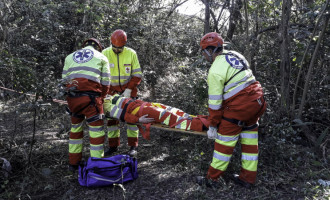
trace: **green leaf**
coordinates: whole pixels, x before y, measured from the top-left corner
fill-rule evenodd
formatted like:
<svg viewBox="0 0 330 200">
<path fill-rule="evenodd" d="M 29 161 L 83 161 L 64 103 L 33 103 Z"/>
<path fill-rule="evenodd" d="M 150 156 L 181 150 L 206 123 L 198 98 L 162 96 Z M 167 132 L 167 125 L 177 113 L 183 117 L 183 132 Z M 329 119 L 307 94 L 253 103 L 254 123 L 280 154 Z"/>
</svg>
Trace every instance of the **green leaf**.
<svg viewBox="0 0 330 200">
<path fill-rule="evenodd" d="M 316 147 L 319 147 L 324 139 L 328 133 L 329 127 L 327 127 L 318 138 L 315 144 Z"/>
<path fill-rule="evenodd" d="M 314 166 L 322 166 L 322 163 L 318 161 L 313 160 L 312 162 Z"/>
</svg>

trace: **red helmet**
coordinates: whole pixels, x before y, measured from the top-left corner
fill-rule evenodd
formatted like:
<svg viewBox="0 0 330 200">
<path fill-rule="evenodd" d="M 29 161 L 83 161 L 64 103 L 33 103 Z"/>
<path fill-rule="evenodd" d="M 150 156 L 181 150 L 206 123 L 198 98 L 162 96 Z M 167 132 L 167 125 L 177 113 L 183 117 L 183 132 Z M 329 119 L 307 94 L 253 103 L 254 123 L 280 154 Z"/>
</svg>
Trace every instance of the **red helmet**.
<svg viewBox="0 0 330 200">
<path fill-rule="evenodd" d="M 94 38 L 90 38 L 86 40 L 85 40 L 83 44 L 82 43 L 82 47 L 84 47 L 89 45 L 96 46 L 94 45 L 98 46 L 100 52 L 101 51 L 102 51 L 103 48 L 99 40 L 98 40 Z"/>
<path fill-rule="evenodd" d="M 205 34 L 202 38 L 200 42 L 200 46 L 202 50 L 207 48 L 208 46 L 221 47 L 222 47 L 222 46 L 224 42 L 224 41 L 220 35 L 218 33 L 214 32 L 210 32 L 210 33 Z"/>
<path fill-rule="evenodd" d="M 127 41 L 127 37 L 126 33 L 122 30 L 120 29 L 118 29 L 114 31 L 111 36 L 111 42 L 114 46 L 118 47 L 122 47 L 122 46 L 126 45 Z"/>
</svg>

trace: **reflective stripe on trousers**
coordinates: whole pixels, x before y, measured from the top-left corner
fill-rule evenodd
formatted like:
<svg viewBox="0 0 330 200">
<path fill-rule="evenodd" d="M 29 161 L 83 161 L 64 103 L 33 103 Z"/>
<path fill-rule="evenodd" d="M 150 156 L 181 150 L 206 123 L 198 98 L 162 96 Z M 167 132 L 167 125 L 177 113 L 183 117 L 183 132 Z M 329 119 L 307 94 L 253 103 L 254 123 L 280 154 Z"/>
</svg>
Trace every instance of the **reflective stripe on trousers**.
<svg viewBox="0 0 330 200">
<path fill-rule="evenodd" d="M 70 164 L 76 165 L 81 159 L 82 155 L 83 141 L 83 130 L 82 126 L 83 124 L 82 122 L 78 124 L 72 124 L 69 141 L 69 156 Z M 102 125 L 98 126 L 96 126 L 88 125 L 89 129 L 90 147 L 90 156 L 92 157 L 96 157 L 101 158 L 104 154 L 104 150 L 103 146 L 105 133 Z M 99 120 L 97 121 L 90 124 L 103 124 L 103 120 Z"/>
<path fill-rule="evenodd" d="M 89 129 L 90 147 L 90 156 L 100 158 L 104 156 L 104 149 L 103 145 L 105 137 L 104 127 L 103 122 L 103 120 L 99 120 L 95 123 L 96 122 L 91 123 L 88 125 Z"/>
<path fill-rule="evenodd" d="M 233 124 L 231 125 L 236 128 L 239 132 L 239 134 L 230 135 L 226 135 L 219 133 L 215 141 L 215 145 L 214 150 L 212 162 L 208 173 L 208 177 L 215 180 L 219 178 L 219 177 L 227 168 L 238 140 L 240 140 L 242 153 L 241 156 L 241 172 L 240 176 L 246 177 L 251 182 L 255 181 L 255 176 L 257 171 L 258 159 L 258 129 L 257 125 L 253 130 L 243 130 L 237 129 L 237 125 Z M 229 122 L 225 122 L 224 120 L 220 123 L 226 123 L 230 126 Z"/>
<path fill-rule="evenodd" d="M 81 119 L 81 122 L 76 124 L 72 124 L 71 127 L 69 141 L 69 153 L 81 153 L 82 149 L 83 137 L 83 124 Z"/>
<path fill-rule="evenodd" d="M 108 123 L 107 130 L 108 128 L 107 136 L 108 134 L 109 146 L 112 147 L 119 146 L 120 144 L 120 129 L 118 124 L 114 124 L 116 120 L 109 120 Z M 127 128 L 127 135 L 128 145 L 131 146 L 137 146 L 138 142 L 139 129 L 138 129 L 137 125 L 130 124 L 126 124 Z"/>
</svg>

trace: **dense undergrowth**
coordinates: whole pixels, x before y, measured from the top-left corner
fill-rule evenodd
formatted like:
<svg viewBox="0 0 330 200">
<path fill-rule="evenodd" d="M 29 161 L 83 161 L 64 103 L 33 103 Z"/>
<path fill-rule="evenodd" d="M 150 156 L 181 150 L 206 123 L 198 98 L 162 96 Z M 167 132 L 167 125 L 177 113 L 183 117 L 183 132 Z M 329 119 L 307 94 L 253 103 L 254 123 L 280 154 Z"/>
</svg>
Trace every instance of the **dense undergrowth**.
<svg viewBox="0 0 330 200">
<path fill-rule="evenodd" d="M 277 123 L 266 113 L 260 124 L 259 150 L 260 150 L 258 178 L 254 189 L 248 190 L 234 184 L 229 178 L 231 174 L 239 172 L 240 148 L 236 148 L 231 162 L 219 188 L 214 189 L 198 186 L 193 179 L 197 175 L 205 175 L 212 157 L 213 147 L 213 142 L 205 137 L 174 132 L 152 129 L 150 142 L 140 137 L 138 160 L 138 166 L 139 178 L 132 182 L 111 187 L 99 188 L 86 188 L 79 185 L 77 179 L 77 175 L 68 171 L 68 145 L 69 117 L 64 114 L 64 107 L 55 103 L 39 105 L 38 107 L 27 107 L 28 99 L 16 98 L 10 100 L 2 98 L 1 102 L 0 141 L 0 156 L 10 162 L 12 168 L 10 173 L 1 172 L 1 189 L 0 198 L 5 199 L 326 199 L 329 195 L 329 187 L 322 186 L 318 180 L 328 180 L 330 173 L 328 166 L 328 157 L 312 146 L 297 132 L 296 128 L 283 119 L 277 119 Z M 119 153 L 127 153 L 126 136 L 122 134 L 122 143 L 119 149 Z M 89 153 L 88 146 L 88 137 L 85 133 L 84 159 L 87 159 Z M 23 112 L 17 105 L 22 101 L 26 102 Z M 47 118 L 47 112 L 57 117 Z M 34 118 L 35 110 L 39 114 Z"/>
<path fill-rule="evenodd" d="M 183 1 L 141 0 L 111 1 L 98 0 L 86 1 L 35 0 L 0 0 L 0 86 L 14 90 L 19 93 L 0 90 L 0 159 L 0 199 L 262 199 L 329 199 L 330 191 L 323 181 L 330 181 L 329 156 L 330 99 L 329 52 L 329 29 L 327 25 L 329 0 L 268 1 L 212 0 L 209 7 L 213 13 L 208 24 L 204 14 L 191 16 L 181 14 L 176 11 Z M 212 157 L 213 143 L 205 137 L 152 129 L 150 142 L 140 138 L 139 157 L 139 178 L 133 182 L 112 187 L 90 189 L 79 186 L 76 175 L 68 172 L 68 134 L 70 127 L 69 118 L 63 106 L 50 100 L 63 98 L 59 85 L 65 56 L 80 48 L 83 41 L 90 37 L 98 38 L 105 47 L 110 46 L 109 35 L 116 29 L 126 30 L 128 37 L 128 46 L 136 50 L 143 73 L 143 80 L 139 88 L 140 99 L 157 102 L 180 108 L 190 114 L 207 114 L 207 71 L 210 65 L 201 59 L 199 42 L 204 32 L 205 24 L 221 34 L 227 43 L 227 47 L 242 53 L 249 61 L 254 74 L 264 89 L 268 107 L 260 122 L 259 145 L 260 152 L 257 184 L 251 191 L 234 185 L 228 176 L 239 171 L 240 149 L 238 145 L 220 188 L 212 189 L 198 186 L 193 179 L 196 175 L 205 175 Z M 285 26 L 285 8 L 290 1 L 292 5 L 288 14 L 287 35 L 283 30 Z M 127 151 L 124 129 L 119 154 Z M 85 132 L 84 159 L 89 156 L 88 137 Z M 219 16 L 222 12 L 230 15 L 229 20 Z M 324 38 L 319 36 L 324 29 Z M 284 48 L 288 54 L 282 54 Z M 283 72 L 283 65 L 288 70 Z M 296 115 L 301 111 L 301 117 Z"/>
</svg>

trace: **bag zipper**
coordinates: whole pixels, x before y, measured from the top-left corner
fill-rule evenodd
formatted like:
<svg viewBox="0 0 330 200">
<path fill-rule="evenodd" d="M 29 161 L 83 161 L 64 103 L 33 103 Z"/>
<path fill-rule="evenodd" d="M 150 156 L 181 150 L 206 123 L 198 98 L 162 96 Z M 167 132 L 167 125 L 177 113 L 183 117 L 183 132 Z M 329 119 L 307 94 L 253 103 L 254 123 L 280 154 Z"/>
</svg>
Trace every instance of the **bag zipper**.
<svg viewBox="0 0 330 200">
<path fill-rule="evenodd" d="M 129 172 L 130 171 L 126 171 L 126 173 L 120 175 L 119 178 L 113 181 L 106 179 L 106 178 L 110 178 L 109 179 L 113 177 L 104 176 L 102 177 L 106 177 L 105 178 L 97 177 L 98 176 L 89 175 L 89 177 L 94 178 L 98 180 L 101 180 L 111 182 L 115 182 L 119 181 L 119 180 L 124 178 Z"/>
<path fill-rule="evenodd" d="M 118 163 L 112 160 L 108 160 L 100 158 L 96 158 L 92 157 L 91 160 L 94 161 L 104 161 L 114 163 L 114 164 L 118 164 Z"/>
<path fill-rule="evenodd" d="M 115 167 L 110 167 L 98 168 L 96 167 L 88 169 L 88 171 L 91 170 L 100 172 L 107 171 L 114 171 L 120 168 L 117 167 L 119 166 L 113 166 Z M 113 169 L 116 168 L 118 168 L 114 170 L 110 170 L 108 169 Z M 123 169 L 123 166 L 121 166 L 121 169 Z"/>
<path fill-rule="evenodd" d="M 112 160 L 108 160 L 100 158 L 97 158 L 91 157 L 91 160 L 94 161 L 103 161 L 110 162 L 114 164 L 121 164 L 122 165 L 127 163 L 127 161 L 123 162 L 117 162 Z"/>
</svg>

